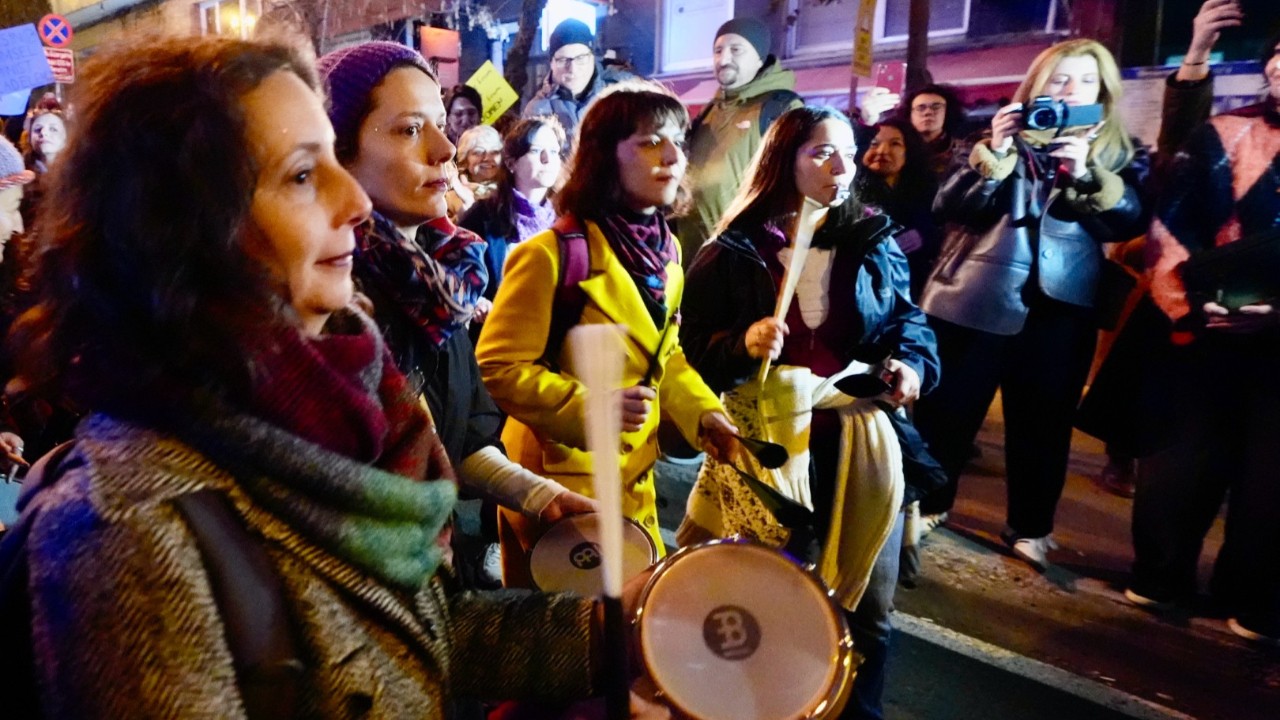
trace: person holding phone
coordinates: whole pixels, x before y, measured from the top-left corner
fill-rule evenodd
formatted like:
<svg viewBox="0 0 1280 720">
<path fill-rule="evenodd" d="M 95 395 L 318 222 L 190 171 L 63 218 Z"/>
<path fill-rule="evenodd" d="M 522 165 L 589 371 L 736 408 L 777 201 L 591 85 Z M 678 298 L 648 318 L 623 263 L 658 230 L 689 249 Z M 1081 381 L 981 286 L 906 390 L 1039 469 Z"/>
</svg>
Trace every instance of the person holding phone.
<svg viewBox="0 0 1280 720">
<path fill-rule="evenodd" d="M 1173 162 L 1159 198 L 1148 241 L 1152 298 L 1175 325 L 1171 379 L 1182 380 L 1166 419 L 1171 420 L 1162 449 L 1139 462 L 1133 521 L 1135 560 L 1127 597 L 1141 606 L 1158 606 L 1191 598 L 1197 590 L 1196 571 L 1203 540 L 1225 496 L 1230 495 L 1225 542 L 1215 568 L 1211 591 L 1229 612 L 1228 628 L 1246 639 L 1273 644 L 1280 642 L 1280 484 L 1275 483 L 1280 447 L 1274 440 L 1280 429 L 1280 374 L 1280 285 L 1275 298 L 1258 300 L 1236 307 L 1216 299 L 1187 293 L 1187 263 L 1205 252 L 1280 231 L 1280 91 L 1280 34 L 1275 34 L 1261 48 L 1266 92 L 1259 104 L 1213 118 L 1193 132 Z"/>
<path fill-rule="evenodd" d="M 1101 243 L 1125 240 L 1142 231 L 1143 213 L 1138 190 L 1146 174 L 1146 156 L 1126 133 L 1117 106 L 1121 91 L 1120 73 L 1111 53 L 1095 40 L 1075 39 L 1050 46 L 1033 61 L 1011 104 L 995 114 L 989 135 L 974 146 L 967 168 L 954 174 L 939 192 L 933 208 L 950 226 L 939 258 L 919 300 L 938 336 L 945 377 L 937 391 L 916 405 L 916 423 L 952 482 L 921 501 L 923 516 L 942 516 L 954 503 L 957 480 L 997 389 L 1001 390 L 1006 423 L 1007 527 L 1003 535 L 1015 555 L 1041 571 L 1047 568 L 1055 510 L 1064 484 L 1074 414 L 1094 350 L 1097 328 L 1093 309 L 1102 263 Z M 1102 104 L 1102 121 L 1087 127 L 1027 129 L 1024 109 L 1041 95 L 1070 108 Z"/>
</svg>

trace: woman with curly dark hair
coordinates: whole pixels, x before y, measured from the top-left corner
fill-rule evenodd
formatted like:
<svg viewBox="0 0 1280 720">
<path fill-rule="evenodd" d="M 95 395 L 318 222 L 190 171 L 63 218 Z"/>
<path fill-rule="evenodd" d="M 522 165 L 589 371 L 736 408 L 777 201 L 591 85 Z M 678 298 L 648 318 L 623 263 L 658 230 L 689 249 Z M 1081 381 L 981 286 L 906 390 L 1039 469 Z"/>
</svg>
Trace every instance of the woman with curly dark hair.
<svg viewBox="0 0 1280 720">
<path fill-rule="evenodd" d="M 940 248 L 941 232 L 932 215 L 932 206 L 937 186 L 928 164 L 929 160 L 925 143 L 910 122 L 893 116 L 873 127 L 868 146 L 859 163 L 867 170 L 858 174 L 855 184 L 858 195 L 863 202 L 880 209 L 905 229 L 895 236 L 895 241 L 907 256 L 910 269 L 912 297 L 917 299 Z"/>
<path fill-rule="evenodd" d="M 22 376 L 35 391 L 64 392 L 89 410 L 65 459 L 49 466 L 4 549 L 25 552 L 37 708 L 5 706 L 20 717 L 349 717 L 355 707 L 368 716 L 442 718 L 455 694 L 576 696 L 590 692 L 595 610 L 591 601 L 557 596 L 489 596 L 448 590 L 446 525 L 457 495 L 451 469 L 431 423 L 370 319 L 351 305 L 355 230 L 370 214 L 370 200 L 337 160 L 314 69 L 282 45 L 181 37 L 95 55 L 77 85 L 78 131 L 53 170 L 50 198 L 62 211 L 48 220 L 38 274 L 39 304 L 20 319 L 14 336 Z"/>
</svg>

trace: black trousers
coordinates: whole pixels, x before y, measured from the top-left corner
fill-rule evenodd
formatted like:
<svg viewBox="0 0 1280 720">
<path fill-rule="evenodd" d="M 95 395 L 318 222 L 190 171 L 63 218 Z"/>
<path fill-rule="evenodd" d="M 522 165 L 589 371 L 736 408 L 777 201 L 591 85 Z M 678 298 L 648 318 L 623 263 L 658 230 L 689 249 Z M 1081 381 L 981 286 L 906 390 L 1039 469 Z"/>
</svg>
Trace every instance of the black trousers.
<svg viewBox="0 0 1280 720">
<path fill-rule="evenodd" d="M 950 478 L 948 484 L 920 501 L 922 514 L 948 512 L 954 503 L 959 475 L 970 455 L 970 450 L 997 389 L 1003 393 L 1007 486 L 1007 524 L 1018 537 L 1043 537 L 1052 531 L 1055 512 L 1065 481 L 1074 416 L 1096 344 L 1097 332 L 1093 310 L 1056 301 L 1035 292 L 1024 328 L 1017 335 L 1003 336 L 967 328 L 932 317 L 929 322 L 937 334 L 943 375 L 939 387 L 915 404 L 915 424 Z"/>
<path fill-rule="evenodd" d="M 1135 558 L 1131 588 L 1156 600 L 1189 596 L 1197 590 L 1196 573 L 1203 540 L 1228 495 L 1225 542 L 1215 568 L 1212 591 L 1249 629 L 1280 637 L 1280 338 L 1208 337 L 1180 350 L 1176 386 L 1166 389 L 1180 400 L 1170 445 L 1140 462 L 1132 524 Z"/>
</svg>

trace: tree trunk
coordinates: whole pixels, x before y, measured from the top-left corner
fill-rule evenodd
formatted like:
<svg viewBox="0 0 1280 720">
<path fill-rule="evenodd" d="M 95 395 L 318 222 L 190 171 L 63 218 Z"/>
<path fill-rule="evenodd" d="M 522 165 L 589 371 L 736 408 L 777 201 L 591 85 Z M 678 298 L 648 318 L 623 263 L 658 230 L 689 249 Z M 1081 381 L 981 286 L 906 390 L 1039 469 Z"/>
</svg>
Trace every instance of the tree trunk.
<svg viewBox="0 0 1280 720">
<path fill-rule="evenodd" d="M 521 11 L 518 32 L 513 40 L 505 61 L 504 76 L 507 82 L 519 93 L 523 93 L 528 80 L 528 66 L 534 39 L 536 35 L 541 17 L 548 0 L 521 0 Z M 523 104 L 524 98 L 515 105 L 517 114 Z"/>
<path fill-rule="evenodd" d="M 6 28 L 18 25 L 33 23 L 37 22 L 42 16 L 51 12 L 49 0 L 0 0 L 0 28 Z"/>
</svg>

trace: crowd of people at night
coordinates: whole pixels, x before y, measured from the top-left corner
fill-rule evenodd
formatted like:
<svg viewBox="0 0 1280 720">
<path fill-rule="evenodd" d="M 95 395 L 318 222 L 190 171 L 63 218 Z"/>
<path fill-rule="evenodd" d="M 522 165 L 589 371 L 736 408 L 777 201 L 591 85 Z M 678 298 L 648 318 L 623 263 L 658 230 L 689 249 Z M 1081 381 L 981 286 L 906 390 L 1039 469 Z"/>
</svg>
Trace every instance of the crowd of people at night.
<svg viewBox="0 0 1280 720">
<path fill-rule="evenodd" d="M 1076 37 L 1047 46 L 1022 72 L 1019 88 L 975 133 L 955 88 L 929 82 L 899 95 L 876 90 L 850 112 L 806 104 L 763 22 L 738 17 L 718 28 L 712 49 L 715 98 L 691 110 L 668 87 L 598 58 L 591 29 L 571 19 L 549 32 L 549 72 L 530 99 L 491 126 L 475 89 L 446 86 L 418 50 L 392 41 L 359 42 L 315 57 L 305 38 L 154 38 L 92 55 L 65 104 L 48 94 L 29 109 L 18 144 L 0 138 L 0 368 L 6 386 L 0 445 L 11 469 L 0 486 L 0 686 L 15 717 L 596 718 L 609 678 L 606 613 L 599 599 L 539 590 L 529 568 L 537 539 L 562 520 L 599 511 L 584 419 L 588 397 L 568 336 L 580 325 L 618 325 L 624 350 L 617 403 L 622 514 L 663 558 L 656 471 L 662 457 L 690 456 L 701 464 L 676 541 L 682 548 L 739 537 L 812 563 L 861 660 L 837 717 L 882 719 L 895 590 L 917 582 L 924 537 L 949 521 L 962 475 L 997 392 L 1005 419 L 1006 545 L 1012 560 L 1044 573 L 1059 549 L 1053 534 L 1076 427 L 1107 441 L 1109 460 L 1098 487 L 1133 498 L 1133 565 L 1124 596 L 1150 611 L 1191 603 L 1204 539 L 1226 500 L 1224 541 L 1208 589 L 1236 635 L 1259 644 L 1280 644 L 1280 375 L 1280 33 L 1260 47 L 1263 88 L 1258 103 L 1212 116 L 1212 54 L 1222 32 L 1246 22 L 1236 0 L 1204 1 L 1182 64 L 1166 80 L 1159 143 L 1148 149 L 1124 125 L 1120 67 L 1103 43 Z M 482 499 L 482 554 L 456 552 L 455 507 L 462 498 Z M 630 691 L 632 718 L 671 718 L 674 712 L 641 680 Z M 764 439 L 787 449 L 786 462 L 766 463 L 742 438 Z M 1109 284 L 1140 277 L 1120 321 Z M 628 583 L 622 605 L 635 614 L 646 576 Z M 1119 327 L 1106 357 L 1096 357 L 1100 326 Z M 778 504 L 803 508 L 806 522 L 792 522 Z"/>
</svg>

